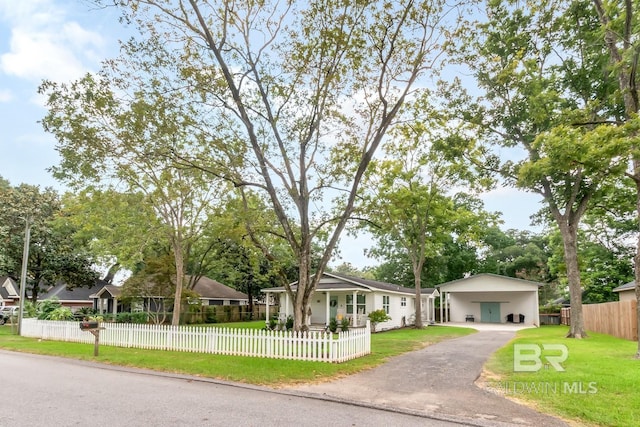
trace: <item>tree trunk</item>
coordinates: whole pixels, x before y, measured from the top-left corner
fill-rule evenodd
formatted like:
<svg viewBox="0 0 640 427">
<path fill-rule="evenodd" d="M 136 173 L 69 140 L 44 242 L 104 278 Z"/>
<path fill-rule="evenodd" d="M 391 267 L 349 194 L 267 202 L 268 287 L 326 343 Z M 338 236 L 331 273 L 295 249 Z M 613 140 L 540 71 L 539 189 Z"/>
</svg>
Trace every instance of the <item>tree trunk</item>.
<svg viewBox="0 0 640 427">
<path fill-rule="evenodd" d="M 307 313 L 311 283 L 310 274 L 310 256 L 301 255 L 299 262 L 299 278 L 296 292 L 293 293 L 294 309 L 294 330 L 297 331 L 308 330 L 307 319 Z"/>
<path fill-rule="evenodd" d="M 570 318 L 571 323 L 569 332 L 567 337 L 580 339 L 587 336 L 584 329 L 584 323 L 582 307 L 582 293 L 577 251 L 577 226 L 570 221 L 568 224 L 560 224 L 560 230 L 563 238 L 564 250 L 564 255 L 570 294 L 571 313 Z"/>
<path fill-rule="evenodd" d="M 413 266 L 415 293 L 415 321 L 414 326 L 418 329 L 423 328 L 422 316 L 421 293 L 421 275 L 422 263 L 418 263 Z"/>
<path fill-rule="evenodd" d="M 181 297 L 183 288 L 184 276 L 184 262 L 181 245 L 177 243 L 173 245 L 176 267 L 176 287 L 174 299 L 173 313 L 172 318 L 172 325 L 180 325 L 181 303 Z M 179 242 L 181 241 L 177 240 Z"/>
<path fill-rule="evenodd" d="M 253 320 L 253 286 L 254 278 L 253 271 L 250 269 L 247 282 L 247 290 L 248 302 L 249 316 L 249 320 Z"/>
</svg>

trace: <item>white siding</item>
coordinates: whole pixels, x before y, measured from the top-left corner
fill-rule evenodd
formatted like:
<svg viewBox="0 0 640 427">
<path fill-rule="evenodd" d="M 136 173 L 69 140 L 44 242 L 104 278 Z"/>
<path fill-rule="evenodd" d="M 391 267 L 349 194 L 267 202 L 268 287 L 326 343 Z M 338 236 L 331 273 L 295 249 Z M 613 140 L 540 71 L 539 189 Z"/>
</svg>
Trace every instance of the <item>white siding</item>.
<svg viewBox="0 0 640 427">
<path fill-rule="evenodd" d="M 447 292 L 476 292 L 480 291 L 491 292 L 499 292 L 506 291 L 510 292 L 515 290 L 522 291 L 538 291 L 539 287 L 536 283 L 505 277 L 493 275 L 479 275 L 457 281 L 451 282 L 442 286 L 440 290 Z"/>
<path fill-rule="evenodd" d="M 525 317 L 525 324 L 539 324 L 537 310 L 537 293 L 525 292 L 511 291 L 513 292 L 462 292 L 450 294 L 450 314 L 452 322 L 465 322 L 467 315 L 473 315 L 476 322 L 481 322 L 481 302 L 496 302 L 500 303 L 500 309 L 501 323 L 506 323 L 506 316 L 509 314 L 523 314 Z"/>
</svg>

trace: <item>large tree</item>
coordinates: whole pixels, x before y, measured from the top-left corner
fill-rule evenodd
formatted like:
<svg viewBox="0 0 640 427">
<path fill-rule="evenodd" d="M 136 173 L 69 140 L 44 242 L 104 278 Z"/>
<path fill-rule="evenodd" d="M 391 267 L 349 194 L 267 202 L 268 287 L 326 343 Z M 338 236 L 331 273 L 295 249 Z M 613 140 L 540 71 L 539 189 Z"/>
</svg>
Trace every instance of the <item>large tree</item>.
<svg viewBox="0 0 640 427">
<path fill-rule="evenodd" d="M 29 256 L 27 262 L 27 277 L 25 277 L 25 293 L 35 304 L 39 294 L 63 280 L 69 288 L 80 286 L 90 286 L 94 284 L 98 274 L 93 269 L 93 260 L 88 249 L 88 241 L 81 241 L 74 238 L 76 229 L 68 220 L 68 213 L 64 211 L 58 193 L 50 188 L 42 190 L 36 186 L 23 184 L 15 187 L 0 186 L 0 202 L 4 208 L 0 212 L 0 274 L 10 276 L 17 280 L 21 274 L 26 223 L 30 226 Z"/>
<path fill-rule="evenodd" d="M 562 236 L 572 308 L 570 336 L 578 338 L 585 336 L 582 314 L 582 294 L 578 261 L 578 231 L 581 219 L 595 200 L 605 196 L 612 180 L 617 179 L 626 166 L 624 155 L 628 150 L 630 128 L 608 126 L 608 122 L 620 120 L 620 110 L 611 96 L 616 92 L 605 68 L 604 43 L 595 36 L 593 16 L 583 2 L 564 3 L 551 0 L 525 7 L 515 2 L 490 1 L 487 7 L 490 20 L 481 24 L 473 42 L 475 53 L 469 62 L 484 96 L 469 118 L 479 124 L 487 141 L 491 141 L 500 147 L 519 147 L 520 160 L 505 161 L 499 169 L 505 179 L 512 184 L 542 196 L 549 216 L 558 227 Z"/>
<path fill-rule="evenodd" d="M 606 45 L 610 61 L 610 69 L 612 77 L 616 79 L 624 107 L 624 119 L 627 125 L 637 120 L 640 109 L 639 77 L 637 72 L 640 58 L 639 40 L 640 32 L 640 21 L 637 13 L 640 7 L 637 0 L 626 0 L 622 2 L 614 2 L 599 0 L 592 0 L 600 23 L 600 33 Z M 627 175 L 633 180 L 636 190 L 636 208 L 638 224 L 640 224 L 640 156 L 637 141 L 631 151 L 631 168 Z M 638 330 L 640 330 L 640 232 L 638 232 L 634 264 L 635 268 L 635 291 L 637 303 L 637 314 Z M 639 333 L 636 357 L 640 359 L 640 335 Z M 638 135 L 636 130 L 632 136 L 637 140 Z"/>
<path fill-rule="evenodd" d="M 123 9 L 127 19 L 138 23 L 143 32 L 176 52 L 181 76 L 188 90 L 197 92 L 196 103 L 206 109 L 208 126 L 219 130 L 215 138 L 203 138 L 202 153 L 190 152 L 179 155 L 184 161 L 231 181 L 237 186 L 252 186 L 266 195 L 278 220 L 278 228 L 271 231 L 287 242 L 298 261 L 299 273 L 297 291 L 287 288 L 294 304 L 294 328 L 299 329 L 304 325 L 309 300 L 353 211 L 362 177 L 387 132 L 400 119 L 403 103 L 411 97 L 419 77 L 438 68 L 442 54 L 456 37 L 461 10 L 440 0 L 418 1 L 413 0 L 360 2 L 355 1 L 317 0 L 308 2 L 254 1 L 137 0 L 127 2 Z M 223 161 L 204 144 L 220 137 L 228 146 L 215 148 L 230 155 Z M 326 239 L 320 261 L 314 270 L 311 263 L 312 249 L 319 240 Z M 334 211 L 336 192 L 345 196 L 340 210 Z M 251 239 L 264 250 L 267 246 L 259 242 L 260 236 L 253 234 Z"/>
<path fill-rule="evenodd" d="M 415 327 L 423 327 L 422 321 L 421 292 L 425 263 L 443 256 L 446 245 L 452 241 L 471 242 L 478 239 L 478 235 L 491 221 L 491 216 L 485 213 L 478 201 L 458 191 L 462 186 L 469 192 L 478 185 L 479 178 L 471 172 L 471 164 L 448 152 L 453 144 L 446 131 L 435 126 L 426 119 L 421 123 L 417 120 L 397 128 L 391 135 L 392 139 L 383 149 L 384 158 L 374 162 L 367 176 L 361 211 L 366 220 L 367 229 L 378 244 L 369 253 L 385 258 L 400 254 L 408 259 L 411 266 L 416 297 L 415 312 Z M 472 141 L 468 141 L 465 150 L 468 157 L 473 151 Z M 426 108 L 420 103 L 415 104 L 423 114 Z"/>
<path fill-rule="evenodd" d="M 190 133 L 191 109 L 179 101 L 180 93 L 166 94 L 168 84 L 161 71 L 146 63 L 147 72 L 144 77 L 131 75 L 129 79 L 109 79 L 105 72 L 99 76 L 88 75 L 70 84 L 44 82 L 39 91 L 47 95 L 48 113 L 42 122 L 45 130 L 54 134 L 58 142 L 56 147 L 61 155 L 61 164 L 53 169 L 56 177 L 79 189 L 93 186 L 111 191 L 115 189 L 139 194 L 144 199 L 142 203 L 151 208 L 159 220 L 150 225 L 161 225 L 159 231 L 171 246 L 176 266 L 176 283 L 172 324 L 179 324 L 187 247 L 200 236 L 203 227 L 211 216 L 211 209 L 225 192 L 225 185 L 205 178 L 201 170 L 176 166 L 170 153 L 187 149 L 198 136 Z"/>
</svg>

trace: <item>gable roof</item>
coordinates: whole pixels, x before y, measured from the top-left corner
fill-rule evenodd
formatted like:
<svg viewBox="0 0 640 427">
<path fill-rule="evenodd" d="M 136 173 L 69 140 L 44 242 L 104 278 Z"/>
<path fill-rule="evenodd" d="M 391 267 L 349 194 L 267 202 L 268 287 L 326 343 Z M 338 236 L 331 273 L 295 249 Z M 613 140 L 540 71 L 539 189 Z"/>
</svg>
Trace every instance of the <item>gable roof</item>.
<svg viewBox="0 0 640 427">
<path fill-rule="evenodd" d="M 316 291 L 348 291 L 352 290 L 366 292 L 385 292 L 403 294 L 415 296 L 415 288 L 408 288 L 393 284 L 367 279 L 336 273 L 324 272 L 322 277 L 316 288 Z M 264 292 L 285 292 L 285 287 L 276 287 L 261 290 Z M 434 292 L 436 288 L 421 288 L 422 295 L 428 295 Z M 297 281 L 290 285 L 294 291 L 297 287 Z"/>
<path fill-rule="evenodd" d="M 203 276 L 196 282 L 192 290 L 199 294 L 202 298 L 213 299 L 248 300 L 248 295 L 207 277 Z"/>
<path fill-rule="evenodd" d="M 523 279 L 500 275 L 489 273 L 479 273 L 471 276 L 458 279 L 437 285 L 438 288 L 455 287 L 463 282 L 478 281 L 478 279 L 486 278 L 498 280 L 503 282 L 508 281 L 513 282 L 513 285 L 524 285 L 530 287 L 535 285 L 538 288 L 543 286 L 543 284 Z"/>
<path fill-rule="evenodd" d="M 120 286 L 108 284 L 104 286 L 96 292 L 89 297 L 93 299 L 109 297 L 113 298 L 117 298 L 121 296 L 122 292 L 122 287 Z M 106 293 L 109 295 L 104 295 Z"/>
<path fill-rule="evenodd" d="M 63 302 L 78 301 L 82 301 L 91 302 L 93 294 L 109 283 L 98 278 L 91 287 L 78 287 L 68 288 L 66 283 L 59 283 L 45 292 L 37 298 L 41 300 L 55 298 Z"/>
<path fill-rule="evenodd" d="M 8 276 L 0 276 L 0 299 L 10 299 L 19 298 L 19 287 L 15 280 Z"/>
<path fill-rule="evenodd" d="M 248 300 L 248 295 L 238 291 L 228 286 L 207 277 L 202 276 L 195 284 L 193 290 L 200 295 L 201 298 L 208 299 Z M 107 298 L 105 297 L 119 298 L 122 294 L 122 286 L 110 285 L 107 284 L 90 296 L 90 298 Z M 185 277 L 189 280 L 190 276 Z"/>
<path fill-rule="evenodd" d="M 612 289 L 613 292 L 619 292 L 624 291 L 635 290 L 635 281 L 631 281 L 633 282 L 630 282 Z"/>
</svg>

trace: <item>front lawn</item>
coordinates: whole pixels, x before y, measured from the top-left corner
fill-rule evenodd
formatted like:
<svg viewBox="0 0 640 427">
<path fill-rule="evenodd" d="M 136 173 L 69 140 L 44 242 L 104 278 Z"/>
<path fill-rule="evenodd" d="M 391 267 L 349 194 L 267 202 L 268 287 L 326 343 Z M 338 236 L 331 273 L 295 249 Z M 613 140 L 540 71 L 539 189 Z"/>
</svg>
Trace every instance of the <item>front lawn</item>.
<svg viewBox="0 0 640 427">
<path fill-rule="evenodd" d="M 630 426 L 640 424 L 640 360 L 634 358 L 638 343 L 591 332 L 588 338 L 580 340 L 564 338 L 568 330 L 566 326 L 544 326 L 536 329 L 526 329 L 518 332 L 517 338 L 494 354 L 486 364 L 485 386 L 491 390 L 534 405 L 543 412 L 574 420 L 583 425 Z M 525 372 L 514 372 L 514 344 L 533 344 L 540 349 L 542 366 L 539 371 Z M 566 345 L 568 358 L 560 364 L 565 371 L 557 371 L 546 356 L 562 356 L 562 351 L 557 349 L 543 350 L 542 345 Z M 517 365 L 520 371 L 524 365 L 535 366 L 535 351 L 519 351 L 530 359 Z"/>
<path fill-rule="evenodd" d="M 328 380 L 337 377 L 354 373 L 380 365 L 388 358 L 444 340 L 469 334 L 475 331 L 467 328 L 431 326 L 422 330 L 404 329 L 372 334 L 372 354 L 345 363 L 337 364 L 246 357 L 148 350 L 101 346 L 98 361 L 110 364 L 186 374 L 254 384 L 273 386 Z M 12 335 L 10 327 L 2 326 L 0 330 L 0 348 L 10 350 L 66 357 L 93 361 L 93 345 L 40 340 Z M 237 327 L 260 328 L 264 326 L 263 322 L 256 322 L 225 324 L 212 324 L 211 327 Z"/>
</svg>

